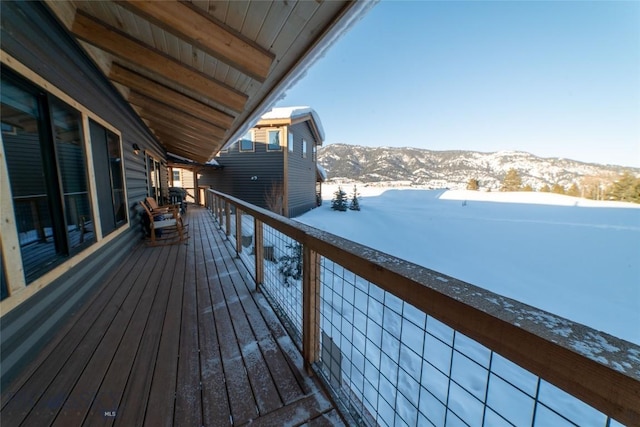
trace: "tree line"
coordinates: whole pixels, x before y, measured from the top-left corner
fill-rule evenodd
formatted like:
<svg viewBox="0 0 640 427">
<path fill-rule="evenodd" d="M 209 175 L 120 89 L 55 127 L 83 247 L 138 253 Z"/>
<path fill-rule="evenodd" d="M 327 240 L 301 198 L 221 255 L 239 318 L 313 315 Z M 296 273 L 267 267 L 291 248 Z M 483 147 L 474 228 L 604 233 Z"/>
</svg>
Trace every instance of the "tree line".
<svg viewBox="0 0 640 427">
<path fill-rule="evenodd" d="M 604 200 L 623 201 L 636 203 L 640 203 L 640 178 L 628 171 L 614 180 L 601 177 L 584 177 L 580 186 L 576 183 L 572 183 L 568 188 L 558 183 L 551 185 L 546 184 L 536 191 L 554 193 L 597 200 Z M 535 191 L 530 184 L 522 185 L 522 179 L 517 170 L 512 168 L 506 173 L 499 191 Z M 470 178 L 467 184 L 467 190 L 480 190 L 480 184 L 479 180 L 475 178 Z"/>
</svg>

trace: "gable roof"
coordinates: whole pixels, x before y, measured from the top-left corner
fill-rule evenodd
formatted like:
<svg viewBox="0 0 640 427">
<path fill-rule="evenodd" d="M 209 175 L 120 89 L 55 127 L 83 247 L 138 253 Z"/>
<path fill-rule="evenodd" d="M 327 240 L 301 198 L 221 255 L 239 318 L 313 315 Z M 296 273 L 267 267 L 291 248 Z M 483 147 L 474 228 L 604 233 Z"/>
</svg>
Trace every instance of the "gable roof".
<svg viewBox="0 0 640 427">
<path fill-rule="evenodd" d="M 279 126 L 288 125 L 288 126 L 306 121 L 310 121 L 310 127 L 316 140 L 316 145 L 322 145 L 325 139 L 325 135 L 323 127 L 317 112 L 310 107 L 306 106 L 295 106 L 291 107 L 283 107 L 273 108 L 268 112 L 262 115 L 255 127 L 272 126 Z"/>
</svg>

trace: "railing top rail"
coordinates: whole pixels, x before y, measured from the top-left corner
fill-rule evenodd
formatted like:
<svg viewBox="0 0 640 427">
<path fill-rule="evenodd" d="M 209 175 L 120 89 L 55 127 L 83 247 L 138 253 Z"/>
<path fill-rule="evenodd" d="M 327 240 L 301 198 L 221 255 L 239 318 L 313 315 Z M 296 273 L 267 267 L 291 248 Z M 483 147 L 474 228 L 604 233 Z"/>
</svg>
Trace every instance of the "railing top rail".
<svg viewBox="0 0 640 427">
<path fill-rule="evenodd" d="M 475 340 L 617 420 L 630 425 L 640 425 L 640 346 L 550 313 L 379 251 L 283 217 L 220 192 L 209 190 L 217 196 L 235 205 L 264 223 L 301 242 L 320 254 Z"/>
</svg>

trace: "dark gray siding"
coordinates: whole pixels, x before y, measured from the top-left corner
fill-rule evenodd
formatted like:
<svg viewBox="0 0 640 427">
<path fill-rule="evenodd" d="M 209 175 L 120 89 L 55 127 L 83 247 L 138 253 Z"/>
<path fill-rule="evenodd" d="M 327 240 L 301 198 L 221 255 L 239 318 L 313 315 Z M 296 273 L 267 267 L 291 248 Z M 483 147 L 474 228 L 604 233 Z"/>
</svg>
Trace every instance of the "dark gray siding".
<svg viewBox="0 0 640 427">
<path fill-rule="evenodd" d="M 255 152 L 240 152 L 238 143 L 233 144 L 226 153 L 222 153 L 216 159 L 223 167 L 223 169 L 204 172 L 199 181 L 200 185 L 210 186 L 216 190 L 226 193 L 266 209 L 265 195 L 269 192 L 271 185 L 283 182 L 283 172 L 284 168 L 283 151 L 267 151 L 266 136 L 266 130 L 258 129 L 254 131 Z"/>
<path fill-rule="evenodd" d="M 293 152 L 288 152 L 287 162 L 288 164 L 288 192 L 289 208 L 288 217 L 294 217 L 303 214 L 316 206 L 316 193 L 315 189 L 316 175 L 316 167 L 312 157 L 313 145 L 316 142 L 307 122 L 292 125 L 289 130 L 294 136 Z M 307 145 L 306 158 L 303 158 L 303 139 Z"/>
<path fill-rule="evenodd" d="M 137 228 L 137 202 L 146 196 L 146 186 L 144 156 L 133 154 L 132 144 L 137 143 L 142 149 L 152 150 L 160 158 L 165 159 L 164 151 L 116 90 L 84 53 L 76 42 L 57 21 L 44 4 L 37 2 L 15 2 L 2 0 L 1 5 L 2 31 L 0 37 L 2 49 L 120 131 L 122 135 L 122 142 L 125 165 L 125 178 L 127 185 L 128 202 L 132 219 L 131 227 Z"/>
<path fill-rule="evenodd" d="M 0 42 L 3 50 L 121 132 L 127 193 L 131 220 L 128 226 L 129 230 L 50 284 L 2 318 L 1 327 L 2 387 L 6 384 L 35 354 L 54 333 L 59 322 L 73 312 L 76 306 L 93 291 L 93 285 L 106 275 L 141 237 L 137 204 L 147 194 L 144 155 L 133 155 L 132 144 L 136 143 L 142 148 L 156 153 L 161 160 L 165 158 L 164 151 L 115 89 L 41 2 L 15 2 L 2 0 L 0 4 L 1 29 Z"/>
</svg>

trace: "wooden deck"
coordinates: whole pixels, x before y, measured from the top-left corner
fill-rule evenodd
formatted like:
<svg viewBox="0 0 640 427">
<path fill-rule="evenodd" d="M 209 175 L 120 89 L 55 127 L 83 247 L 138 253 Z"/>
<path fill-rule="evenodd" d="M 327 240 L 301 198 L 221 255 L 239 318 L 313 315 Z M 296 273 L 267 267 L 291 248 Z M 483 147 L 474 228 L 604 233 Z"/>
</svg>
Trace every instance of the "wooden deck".
<svg viewBox="0 0 640 427">
<path fill-rule="evenodd" d="M 315 379 L 306 375 L 300 354 L 262 295 L 256 292 L 245 270 L 235 257 L 207 211 L 201 208 L 190 208 L 187 216 L 190 237 L 188 244 L 151 248 L 144 245 L 138 247 L 57 334 L 38 357 L 10 387 L 2 391 L 0 419 L 3 426 L 72 426 L 81 425 L 164 426 L 241 425 L 249 423 L 261 425 L 343 425 L 342 419 Z"/>
</svg>

